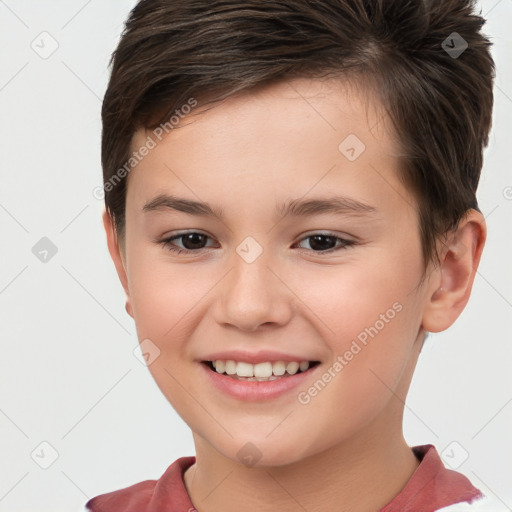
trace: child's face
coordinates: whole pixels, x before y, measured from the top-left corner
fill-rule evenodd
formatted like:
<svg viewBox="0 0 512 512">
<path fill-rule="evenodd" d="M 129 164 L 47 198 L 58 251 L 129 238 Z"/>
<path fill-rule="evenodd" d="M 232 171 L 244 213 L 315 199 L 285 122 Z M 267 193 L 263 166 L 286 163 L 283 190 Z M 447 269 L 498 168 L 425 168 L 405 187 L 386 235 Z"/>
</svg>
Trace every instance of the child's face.
<svg viewBox="0 0 512 512">
<path fill-rule="evenodd" d="M 260 464 L 278 465 L 293 462 L 348 441 L 355 444 L 400 434 L 404 400 L 423 337 L 421 327 L 431 289 L 428 279 L 418 287 L 423 274 L 422 253 L 414 199 L 397 177 L 398 151 L 389 131 L 389 119 L 374 108 L 366 110 L 363 98 L 341 83 L 300 80 L 271 87 L 255 95 L 232 98 L 201 116 L 189 117 L 151 150 L 130 174 L 126 206 L 125 264 L 129 311 L 135 319 L 139 340 L 151 339 L 161 352 L 149 368 L 160 389 L 197 436 L 224 455 L 237 461 L 239 450 L 251 441 L 261 453 Z M 245 400 L 217 389 L 202 362 L 223 351 L 278 352 L 321 364 L 306 373 L 294 387 L 272 398 Z M 331 199 L 336 195 L 371 206 L 365 211 L 321 212 L 313 215 L 280 217 L 275 207 L 291 200 Z M 163 207 L 146 211 L 142 207 L 161 194 L 207 203 L 224 217 L 188 214 Z M 187 254 L 175 254 L 158 241 L 186 231 L 199 232 L 208 238 L 175 238 L 173 246 L 190 250 Z M 307 238 L 317 234 L 330 235 L 356 243 L 322 255 L 324 251 L 342 243 L 328 238 Z M 139 131 L 134 138 L 133 151 L 144 145 L 151 132 Z M 353 136 L 339 146 L 352 133 L 365 145 L 365 151 Z M 322 382 L 315 391 L 310 389 L 318 380 Z"/>
</svg>

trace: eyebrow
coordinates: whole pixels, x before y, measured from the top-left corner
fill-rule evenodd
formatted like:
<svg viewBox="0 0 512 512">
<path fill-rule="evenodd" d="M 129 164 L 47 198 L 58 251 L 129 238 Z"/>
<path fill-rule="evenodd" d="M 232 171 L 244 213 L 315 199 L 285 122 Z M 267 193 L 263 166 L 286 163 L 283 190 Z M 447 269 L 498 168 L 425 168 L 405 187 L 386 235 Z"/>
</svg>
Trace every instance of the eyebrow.
<svg viewBox="0 0 512 512">
<path fill-rule="evenodd" d="M 291 216 L 296 217 L 305 217 L 329 213 L 341 215 L 349 215 L 358 216 L 371 215 L 377 213 L 377 208 L 354 199 L 341 196 L 329 197 L 331 198 L 313 199 L 306 200 L 302 199 L 292 200 L 276 206 L 276 214 L 283 218 Z M 200 202 L 165 194 L 160 194 L 146 203 L 142 209 L 145 212 L 173 210 L 197 216 L 216 217 L 223 220 L 223 210 L 213 207 L 205 202 Z"/>
</svg>

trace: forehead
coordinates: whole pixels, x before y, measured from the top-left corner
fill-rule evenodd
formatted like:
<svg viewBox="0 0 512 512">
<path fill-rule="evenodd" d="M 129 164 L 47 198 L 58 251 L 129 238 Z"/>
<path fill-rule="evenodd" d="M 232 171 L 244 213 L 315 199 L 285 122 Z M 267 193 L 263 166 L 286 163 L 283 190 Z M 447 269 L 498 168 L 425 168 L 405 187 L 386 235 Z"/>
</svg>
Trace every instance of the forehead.
<svg viewBox="0 0 512 512">
<path fill-rule="evenodd" d="M 389 147 L 394 135 L 388 117 L 379 100 L 372 92 L 371 88 L 353 78 L 307 79 L 303 78 L 281 82 L 271 85 L 261 86 L 232 95 L 217 104 L 200 106 L 190 109 L 186 102 L 175 110 L 181 114 L 170 117 L 170 125 L 162 123 L 156 135 L 159 141 L 172 133 L 172 138 L 176 140 L 190 133 L 190 125 L 194 123 L 194 131 L 197 139 L 209 132 L 210 136 L 217 136 L 217 141 L 227 135 L 233 143 L 249 135 L 253 137 L 254 144 L 266 137 L 272 140 L 274 128 L 280 129 L 283 135 L 302 135 L 313 131 L 320 135 L 337 131 L 340 138 L 347 129 L 367 140 L 369 135 L 374 141 L 386 145 L 386 151 L 394 149 Z M 134 150 L 153 131 L 142 129 L 135 133 L 131 143 Z"/>
<path fill-rule="evenodd" d="M 235 208 L 249 208 L 246 201 L 250 198 L 253 203 L 261 203 L 264 198 L 299 197 L 312 191 L 325 194 L 336 188 L 354 196 L 382 192 L 387 181 L 390 192 L 400 186 L 395 173 L 400 163 L 398 146 L 385 111 L 369 90 L 345 80 L 313 80 L 301 79 L 281 83 L 229 97 L 208 110 L 198 107 L 171 128 L 168 134 L 149 130 L 138 130 L 132 141 L 132 150 L 136 151 L 151 139 L 156 144 L 129 175 L 128 200 L 135 200 L 140 210 L 143 199 L 178 189 L 191 199 L 201 198 L 213 203 L 236 203 Z"/>
</svg>

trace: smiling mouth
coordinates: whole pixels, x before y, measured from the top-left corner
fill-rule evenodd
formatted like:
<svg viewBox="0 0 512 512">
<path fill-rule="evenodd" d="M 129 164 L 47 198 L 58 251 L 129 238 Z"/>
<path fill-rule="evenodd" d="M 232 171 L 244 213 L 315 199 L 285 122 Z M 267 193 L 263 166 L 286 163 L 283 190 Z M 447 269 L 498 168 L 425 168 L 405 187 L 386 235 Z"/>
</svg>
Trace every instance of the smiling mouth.
<svg viewBox="0 0 512 512">
<path fill-rule="evenodd" d="M 321 363 L 317 361 L 285 362 L 284 361 L 268 362 L 254 364 L 243 362 L 238 362 L 231 360 L 224 361 L 220 360 L 214 361 L 203 361 L 202 363 L 212 371 L 221 375 L 237 380 L 256 381 L 263 382 L 276 380 L 309 371 Z"/>
</svg>

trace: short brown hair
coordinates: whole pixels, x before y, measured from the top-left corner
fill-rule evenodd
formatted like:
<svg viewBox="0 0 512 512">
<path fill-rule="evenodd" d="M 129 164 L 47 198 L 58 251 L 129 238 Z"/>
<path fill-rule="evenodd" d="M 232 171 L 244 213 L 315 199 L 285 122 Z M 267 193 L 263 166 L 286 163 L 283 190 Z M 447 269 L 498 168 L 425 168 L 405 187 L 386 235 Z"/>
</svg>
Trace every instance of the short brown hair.
<svg viewBox="0 0 512 512">
<path fill-rule="evenodd" d="M 121 38 L 110 62 L 112 70 L 102 107 L 102 160 L 106 208 L 114 220 L 117 232 L 122 237 L 125 229 L 126 177 L 133 133 L 140 128 L 154 128 L 165 122 L 192 97 L 207 99 L 203 104 L 209 104 L 239 92 L 295 78 L 348 77 L 364 78 L 372 87 L 389 115 L 397 136 L 405 151 L 400 177 L 416 197 L 425 266 L 434 257 L 438 237 L 456 227 L 468 209 L 478 209 L 476 193 L 492 120 L 494 63 L 489 50 L 491 43 L 480 31 L 486 20 L 474 12 L 474 1 L 468 0 L 141 0 L 130 13 Z"/>
</svg>

